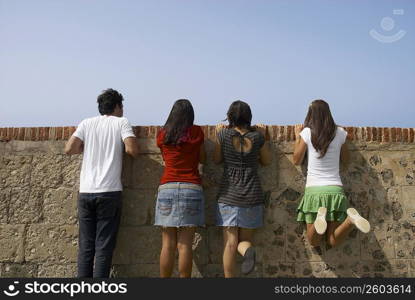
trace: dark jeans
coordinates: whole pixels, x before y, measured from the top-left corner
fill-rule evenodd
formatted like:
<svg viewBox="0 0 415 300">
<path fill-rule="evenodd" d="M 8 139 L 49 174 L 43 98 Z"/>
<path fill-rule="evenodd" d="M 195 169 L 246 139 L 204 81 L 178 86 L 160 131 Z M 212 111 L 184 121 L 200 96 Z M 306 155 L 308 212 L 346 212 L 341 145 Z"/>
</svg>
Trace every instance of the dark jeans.
<svg viewBox="0 0 415 300">
<path fill-rule="evenodd" d="M 115 246 L 120 221 L 122 201 L 121 192 L 106 192 L 102 193 L 80 193 L 78 201 L 79 235 L 78 268 L 78 278 L 88 277 L 108 278 L 110 272 L 112 257 Z M 94 266 L 94 256 L 95 258 L 95 269 Z"/>
</svg>

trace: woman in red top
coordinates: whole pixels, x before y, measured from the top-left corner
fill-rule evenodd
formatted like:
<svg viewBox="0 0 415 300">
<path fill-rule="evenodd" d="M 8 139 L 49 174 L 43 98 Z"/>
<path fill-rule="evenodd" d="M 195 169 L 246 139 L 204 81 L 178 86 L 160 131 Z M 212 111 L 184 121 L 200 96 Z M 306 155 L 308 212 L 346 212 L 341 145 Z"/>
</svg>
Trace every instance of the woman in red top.
<svg viewBox="0 0 415 300">
<path fill-rule="evenodd" d="M 199 163 L 204 163 L 206 156 L 204 149 L 204 135 L 200 126 L 193 125 L 194 117 L 193 108 L 189 100 L 181 99 L 175 102 L 167 120 L 162 129 L 157 136 L 157 144 L 161 151 L 165 166 L 158 192 L 155 217 L 155 225 L 162 226 L 162 247 L 160 257 L 160 277 L 171 277 L 174 264 L 176 247 L 179 253 L 179 277 L 190 277 L 192 268 L 192 244 L 196 226 L 204 226 L 204 197 L 198 167 Z"/>
</svg>

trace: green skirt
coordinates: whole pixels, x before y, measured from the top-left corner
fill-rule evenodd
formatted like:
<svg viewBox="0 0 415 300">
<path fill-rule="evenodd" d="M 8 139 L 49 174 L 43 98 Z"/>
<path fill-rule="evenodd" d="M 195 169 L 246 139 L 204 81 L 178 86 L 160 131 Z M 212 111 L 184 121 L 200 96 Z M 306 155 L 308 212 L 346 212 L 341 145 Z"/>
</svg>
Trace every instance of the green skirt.
<svg viewBox="0 0 415 300">
<path fill-rule="evenodd" d="M 306 187 L 304 195 L 297 209 L 297 221 L 310 224 L 314 223 L 317 213 L 319 207 L 327 207 L 326 221 L 332 221 L 342 222 L 346 219 L 347 215 L 346 211 L 348 207 L 348 202 L 342 186 L 314 186 L 312 187 Z"/>
</svg>

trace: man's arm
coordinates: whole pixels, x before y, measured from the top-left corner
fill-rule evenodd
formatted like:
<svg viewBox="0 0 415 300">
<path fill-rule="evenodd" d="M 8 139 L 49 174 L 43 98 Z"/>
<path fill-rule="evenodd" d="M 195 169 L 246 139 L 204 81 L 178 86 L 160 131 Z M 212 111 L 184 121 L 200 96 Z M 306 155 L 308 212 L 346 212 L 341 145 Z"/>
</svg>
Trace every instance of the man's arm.
<svg viewBox="0 0 415 300">
<path fill-rule="evenodd" d="M 139 153 L 139 149 L 138 145 L 137 138 L 132 136 L 124 139 L 125 148 L 125 152 L 131 156 L 135 158 L 137 158 Z"/>
<path fill-rule="evenodd" d="M 75 154 L 81 154 L 83 151 L 83 141 L 77 137 L 72 135 L 65 145 L 64 151 L 65 153 L 70 155 Z"/>
</svg>

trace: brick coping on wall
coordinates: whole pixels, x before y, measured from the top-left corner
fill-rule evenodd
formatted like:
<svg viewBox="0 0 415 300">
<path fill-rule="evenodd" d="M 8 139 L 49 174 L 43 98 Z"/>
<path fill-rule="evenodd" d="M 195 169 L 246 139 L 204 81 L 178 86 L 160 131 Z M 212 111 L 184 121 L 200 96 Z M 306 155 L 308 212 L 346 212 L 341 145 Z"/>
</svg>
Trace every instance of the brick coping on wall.
<svg viewBox="0 0 415 300">
<path fill-rule="evenodd" d="M 414 143 L 414 138 L 415 128 L 398 128 L 376 127 L 344 127 L 348 133 L 348 139 L 354 141 L 392 143 Z M 5 142 L 13 140 L 28 141 L 42 141 L 67 140 L 77 128 L 73 126 L 67 126 L 65 127 L 25 127 L 15 128 L 11 127 L 5 128 L 0 128 L 0 141 Z M 272 140 L 276 142 L 289 142 L 295 140 L 294 125 L 277 126 L 279 125 L 269 125 L 267 127 Z M 134 126 L 133 128 L 137 137 L 142 138 L 154 138 L 162 126 Z M 206 137 L 210 138 L 214 136 L 215 130 L 215 126 L 209 126 L 207 125 L 202 127 Z"/>
</svg>

